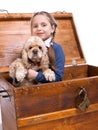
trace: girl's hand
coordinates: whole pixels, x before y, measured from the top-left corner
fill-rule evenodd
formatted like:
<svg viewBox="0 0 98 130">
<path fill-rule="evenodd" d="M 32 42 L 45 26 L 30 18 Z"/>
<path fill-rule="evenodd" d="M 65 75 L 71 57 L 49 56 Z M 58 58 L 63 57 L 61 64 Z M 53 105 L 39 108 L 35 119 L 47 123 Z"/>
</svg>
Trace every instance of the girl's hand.
<svg viewBox="0 0 98 130">
<path fill-rule="evenodd" d="M 38 74 L 38 72 L 34 70 L 30 69 L 29 68 L 28 73 L 27 75 L 28 79 L 33 79 L 31 80 L 35 79 Z"/>
</svg>

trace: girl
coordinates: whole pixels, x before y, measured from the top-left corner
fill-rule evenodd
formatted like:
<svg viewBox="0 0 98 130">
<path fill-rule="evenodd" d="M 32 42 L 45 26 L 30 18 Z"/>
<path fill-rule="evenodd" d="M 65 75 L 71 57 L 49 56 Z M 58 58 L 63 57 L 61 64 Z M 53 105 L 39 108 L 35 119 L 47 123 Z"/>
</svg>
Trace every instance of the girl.
<svg viewBox="0 0 98 130">
<path fill-rule="evenodd" d="M 48 12 L 43 11 L 35 13 L 31 19 L 31 35 L 35 36 L 39 36 L 44 42 L 47 48 L 48 48 L 48 52 L 50 61 L 51 65 L 50 63 L 50 67 L 55 73 L 55 82 L 60 81 L 62 80 L 64 72 L 65 57 L 62 47 L 58 43 L 54 42 L 54 38 L 56 31 L 57 25 L 55 20 Z M 29 69 L 28 72 L 28 78 L 34 78 L 37 83 L 41 82 L 39 83 L 46 83 L 51 81 L 47 81 L 44 76 L 41 70 L 40 70 L 37 72 L 31 69 Z"/>
</svg>

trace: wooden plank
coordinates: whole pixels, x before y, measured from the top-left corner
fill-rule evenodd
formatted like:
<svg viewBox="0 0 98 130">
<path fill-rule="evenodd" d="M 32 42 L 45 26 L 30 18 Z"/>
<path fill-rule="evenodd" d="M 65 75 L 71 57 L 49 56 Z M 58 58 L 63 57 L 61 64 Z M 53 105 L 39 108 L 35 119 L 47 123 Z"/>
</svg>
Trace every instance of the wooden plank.
<svg viewBox="0 0 98 130">
<path fill-rule="evenodd" d="M 18 118 L 25 117 L 33 115 L 33 116 L 36 115 L 43 114 L 56 111 L 73 108 L 75 107 L 75 99 L 78 94 L 80 90 L 81 85 L 82 86 L 86 89 L 88 96 L 89 99 L 91 103 L 97 103 L 98 101 L 98 87 L 97 89 L 98 81 L 98 76 L 94 77 L 91 77 L 87 78 L 76 79 L 65 81 L 59 82 L 52 84 L 51 83 L 47 84 L 40 84 L 27 87 L 22 87 L 15 89 L 15 100 L 17 115 Z"/>
<path fill-rule="evenodd" d="M 89 130 L 90 127 L 94 126 L 95 124 L 93 126 L 94 121 L 95 122 L 98 121 L 98 118 L 95 118 L 98 113 L 98 104 L 94 104 L 90 106 L 86 112 L 83 112 L 79 111 L 76 109 L 75 108 L 61 111 L 54 112 L 52 113 L 44 114 L 36 116 L 29 117 L 25 118 L 19 118 L 18 120 L 18 124 L 19 128 L 24 127 L 28 127 L 26 126 L 30 127 L 30 125 L 33 129 L 33 124 L 35 129 L 35 125 L 36 127 L 37 125 L 36 130 L 37 130 L 37 127 L 40 129 L 43 127 L 40 127 L 44 125 L 44 129 L 43 130 L 45 130 L 46 127 L 47 129 L 48 130 L 50 129 L 48 128 L 50 128 L 48 123 L 49 121 L 51 125 L 52 123 L 52 127 L 56 129 L 58 127 L 58 130 L 62 130 L 63 127 L 69 129 L 67 128 L 72 128 L 70 129 L 74 130 L 76 128 L 81 128 L 79 129 L 84 130 L 82 129 L 86 127 L 82 127 L 83 124 L 88 126 L 89 123 L 89 127 L 87 127 L 88 129 Z M 63 126 L 56 127 L 55 126 L 55 122 L 58 121 L 56 122 L 60 121 L 61 119 L 62 125 Z M 93 128 L 97 128 L 98 128 L 98 126 L 96 127 Z M 92 124 L 91 122 L 92 122 L 93 122 Z M 91 124 L 90 126 L 90 122 Z M 96 130 L 98 129 L 94 129 Z M 74 127 L 75 125 L 75 128 Z"/>
<path fill-rule="evenodd" d="M 2 120 L 3 130 L 17 130 L 16 117 L 15 104 L 14 100 L 14 96 L 12 87 L 9 87 L 9 83 L 7 82 L 6 81 L 6 80 L 0 77 L 0 95 L 2 95 L 1 98 L 2 96 L 1 101 L 1 110 Z M 4 91 L 6 92 L 1 92 Z"/>
</svg>

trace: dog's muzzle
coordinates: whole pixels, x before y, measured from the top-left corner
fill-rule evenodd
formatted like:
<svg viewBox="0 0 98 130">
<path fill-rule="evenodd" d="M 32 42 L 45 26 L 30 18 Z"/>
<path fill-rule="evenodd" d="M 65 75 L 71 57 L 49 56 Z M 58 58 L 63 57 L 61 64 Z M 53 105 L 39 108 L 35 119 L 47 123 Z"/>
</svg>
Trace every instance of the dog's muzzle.
<svg viewBox="0 0 98 130">
<path fill-rule="evenodd" d="M 38 52 L 37 50 L 33 50 L 33 52 L 32 52 L 34 56 L 37 56 Z"/>
</svg>

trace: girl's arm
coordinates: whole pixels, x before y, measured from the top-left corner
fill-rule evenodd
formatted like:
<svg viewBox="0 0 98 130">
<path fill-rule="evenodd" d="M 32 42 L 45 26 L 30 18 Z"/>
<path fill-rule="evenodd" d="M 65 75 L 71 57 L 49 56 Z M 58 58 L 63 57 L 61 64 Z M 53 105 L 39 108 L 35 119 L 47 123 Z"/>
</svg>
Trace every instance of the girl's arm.
<svg viewBox="0 0 98 130">
<path fill-rule="evenodd" d="M 64 71 L 65 59 L 65 55 L 61 46 L 62 45 L 60 45 L 56 43 L 53 44 L 53 45 L 55 53 L 56 63 L 55 64 L 57 72 L 56 70 L 55 75 L 56 78 L 55 81 L 52 82 L 54 82 L 61 81 L 63 77 Z M 46 81 L 46 80 L 41 70 L 40 70 L 37 75 L 35 79 L 36 82 L 39 83 L 37 82 L 46 83 L 50 81 Z"/>
</svg>

